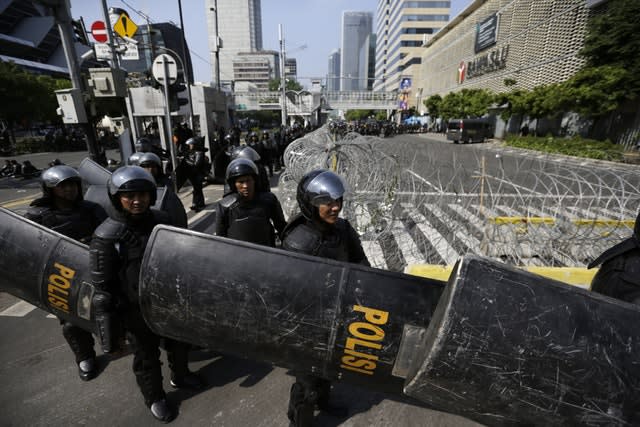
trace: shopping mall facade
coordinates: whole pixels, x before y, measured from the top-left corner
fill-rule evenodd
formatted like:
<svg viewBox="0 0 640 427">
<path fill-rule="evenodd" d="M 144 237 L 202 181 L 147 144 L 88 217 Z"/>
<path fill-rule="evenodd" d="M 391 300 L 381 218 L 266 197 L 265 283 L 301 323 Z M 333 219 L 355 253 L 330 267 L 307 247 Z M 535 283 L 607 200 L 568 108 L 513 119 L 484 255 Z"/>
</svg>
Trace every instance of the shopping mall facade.
<svg viewBox="0 0 640 427">
<path fill-rule="evenodd" d="M 566 81 L 583 66 L 585 60 L 577 54 L 583 46 L 588 18 L 594 13 L 599 13 L 606 2 L 602 0 L 475 0 L 427 42 L 423 53 L 420 77 L 415 87 L 416 103 L 423 108 L 422 101 L 433 95 L 444 95 L 464 89 L 488 89 L 496 93 L 518 89 L 531 89 L 540 85 Z M 509 87 L 504 84 L 506 79 L 514 85 Z"/>
</svg>

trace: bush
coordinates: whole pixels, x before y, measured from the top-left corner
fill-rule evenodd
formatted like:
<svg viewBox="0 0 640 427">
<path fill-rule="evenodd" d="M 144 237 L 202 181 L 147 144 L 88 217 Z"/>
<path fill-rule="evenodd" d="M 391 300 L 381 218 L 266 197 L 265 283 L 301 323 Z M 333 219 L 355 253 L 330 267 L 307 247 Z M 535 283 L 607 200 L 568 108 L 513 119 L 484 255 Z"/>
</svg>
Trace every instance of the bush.
<svg viewBox="0 0 640 427">
<path fill-rule="evenodd" d="M 509 146 L 534 150 L 549 153 L 553 153 L 595 159 L 615 161 L 623 161 L 623 146 L 607 141 L 600 141 L 582 138 L 575 136 L 571 138 L 561 138 L 549 136 L 545 137 L 525 136 L 519 136 L 511 135 L 506 138 L 505 142 Z"/>
</svg>

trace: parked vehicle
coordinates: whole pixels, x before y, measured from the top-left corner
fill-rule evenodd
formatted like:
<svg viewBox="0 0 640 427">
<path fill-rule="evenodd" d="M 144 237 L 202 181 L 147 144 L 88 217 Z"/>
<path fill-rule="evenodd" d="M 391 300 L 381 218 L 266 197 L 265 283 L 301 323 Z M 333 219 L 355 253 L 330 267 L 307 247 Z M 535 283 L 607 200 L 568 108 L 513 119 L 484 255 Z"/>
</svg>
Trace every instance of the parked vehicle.
<svg viewBox="0 0 640 427">
<path fill-rule="evenodd" d="M 494 130 L 493 125 L 488 119 L 453 119 L 448 121 L 447 130 L 447 140 L 452 140 L 454 144 L 468 142 L 483 142 L 488 138 L 493 137 Z"/>
</svg>

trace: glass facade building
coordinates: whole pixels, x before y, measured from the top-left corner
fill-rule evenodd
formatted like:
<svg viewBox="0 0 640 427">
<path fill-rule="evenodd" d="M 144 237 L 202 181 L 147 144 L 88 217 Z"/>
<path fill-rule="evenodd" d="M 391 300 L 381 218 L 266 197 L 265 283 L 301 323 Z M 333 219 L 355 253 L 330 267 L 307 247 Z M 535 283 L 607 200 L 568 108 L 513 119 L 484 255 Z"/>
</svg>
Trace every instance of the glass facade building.
<svg viewBox="0 0 640 427">
<path fill-rule="evenodd" d="M 340 91 L 340 49 L 336 49 L 329 54 L 328 61 L 328 68 L 326 88 L 329 91 Z"/>
<path fill-rule="evenodd" d="M 400 89 L 400 82 L 405 83 L 403 89 L 409 92 L 407 97 L 410 107 L 416 104 L 412 82 L 420 78 L 420 71 L 421 57 L 424 49 L 422 46 L 449 21 L 451 1 L 418 1 L 396 0 L 379 0 L 376 13 L 376 32 L 377 36 L 375 66 L 375 81 L 372 89 L 379 91 L 392 91 Z M 407 88 L 407 82 L 412 84 Z"/>
<path fill-rule="evenodd" d="M 373 19 L 373 14 L 370 12 L 344 11 L 342 17 L 342 21 L 340 75 L 340 90 L 345 91 L 353 91 L 366 90 L 369 79 L 373 77 L 368 75 L 369 63 L 368 65 L 370 39 L 372 31 Z"/>
<path fill-rule="evenodd" d="M 215 53 L 217 45 L 216 32 L 215 5 L 216 1 L 218 10 L 217 24 L 218 35 L 222 41 L 219 53 L 220 81 L 224 83 L 232 81 L 234 77 L 234 59 L 240 52 L 254 52 L 262 50 L 263 44 L 262 37 L 261 0 L 256 0 L 206 0 L 207 23 L 209 38 L 209 48 L 212 58 L 211 63 L 216 64 Z M 211 74 L 215 76 L 215 70 L 212 70 Z"/>
</svg>

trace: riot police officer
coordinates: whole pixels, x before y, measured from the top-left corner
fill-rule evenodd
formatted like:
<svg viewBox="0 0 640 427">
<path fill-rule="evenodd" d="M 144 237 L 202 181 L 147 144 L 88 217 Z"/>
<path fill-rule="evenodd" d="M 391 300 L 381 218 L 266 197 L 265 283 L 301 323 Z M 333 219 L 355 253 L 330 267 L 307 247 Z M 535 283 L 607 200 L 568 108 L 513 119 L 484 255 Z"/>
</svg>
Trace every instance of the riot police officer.
<svg viewBox="0 0 640 427">
<path fill-rule="evenodd" d="M 192 184 L 193 192 L 193 196 L 191 210 L 200 211 L 205 207 L 205 200 L 203 192 L 203 182 L 205 175 L 205 170 L 206 162 L 203 143 L 201 137 L 191 137 L 185 143 L 187 150 L 184 160 L 187 167 L 187 177 Z"/>
<path fill-rule="evenodd" d="M 244 158 L 252 161 L 258 169 L 258 178 L 256 184 L 256 191 L 261 192 L 271 192 L 269 178 L 265 167 L 259 154 L 251 147 L 244 145 L 232 149 L 230 153 L 230 159 L 232 161 L 238 158 Z M 224 194 L 226 195 L 230 192 L 232 192 L 227 183 L 225 182 Z"/>
<path fill-rule="evenodd" d="M 277 154 L 276 152 L 277 150 L 272 139 L 269 134 L 265 129 L 262 133 L 260 144 L 261 143 L 264 155 L 264 162 L 269 171 L 269 177 L 273 177 L 274 164 Z"/>
<path fill-rule="evenodd" d="M 274 193 L 256 191 L 256 184 L 258 177 L 258 170 L 253 162 L 244 158 L 239 158 L 232 161 L 227 168 L 226 177 L 231 193 L 218 202 L 215 227 L 216 235 L 268 246 L 275 247 L 275 231 L 280 238 L 286 224 L 281 206 Z"/>
<path fill-rule="evenodd" d="M 184 206 L 177 194 L 175 193 L 171 178 L 162 171 L 162 161 L 155 153 L 135 153 L 130 158 L 137 154 L 137 165 L 148 171 L 153 177 L 156 182 L 158 188 L 165 188 L 165 195 L 159 208 L 167 212 L 171 219 L 171 224 L 178 227 L 184 228 L 188 228 L 188 220 Z"/>
<path fill-rule="evenodd" d="M 24 217 L 83 243 L 88 243 L 94 231 L 106 217 L 106 213 L 100 205 L 83 200 L 81 179 L 79 173 L 71 167 L 64 165 L 50 167 L 41 174 L 43 196 L 33 201 Z M 94 340 L 90 332 L 85 331 L 69 322 L 61 320 L 63 334 L 75 356 L 80 378 L 84 381 L 88 381 L 94 378 L 98 372 L 95 359 Z"/>
<path fill-rule="evenodd" d="M 285 228 L 282 247 L 286 250 L 369 266 L 369 262 L 364 252 L 358 234 L 348 221 L 338 216 L 342 208 L 346 185 L 342 178 L 333 172 L 326 170 L 315 170 L 303 176 L 298 185 L 296 198 L 301 212 L 293 217 Z M 307 426 L 312 423 L 315 407 L 334 415 L 343 416 L 347 413 L 346 408 L 331 406 L 329 402 L 330 382 L 324 378 L 303 374 L 296 374 L 296 382 L 292 385 L 287 415 L 295 426 Z"/>
<path fill-rule="evenodd" d="M 90 262 L 92 282 L 95 289 L 93 307 L 103 351 L 109 353 L 118 352 L 123 328 L 134 353 L 133 370 L 146 404 L 155 418 L 165 423 L 174 418 L 174 410 L 168 405 L 162 383 L 159 343 L 161 339 L 149 329 L 141 314 L 138 301 L 138 280 L 143 253 L 152 230 L 158 224 L 170 224 L 170 219 L 165 212 L 150 209 L 156 198 L 156 184 L 150 173 L 138 166 L 127 166 L 117 169 L 108 181 L 108 195 L 115 209 L 114 214 L 106 220 L 95 230 L 90 246 Z M 171 380 L 173 386 L 189 386 L 190 382 L 176 376 L 189 374 L 173 370 Z"/>
<path fill-rule="evenodd" d="M 588 268 L 592 268 L 602 264 L 602 266 L 593 278 L 591 285 L 591 290 L 605 295 L 625 301 L 640 304 L 640 213 L 636 219 L 634 228 L 633 235 L 607 250 L 588 265 Z"/>
</svg>

